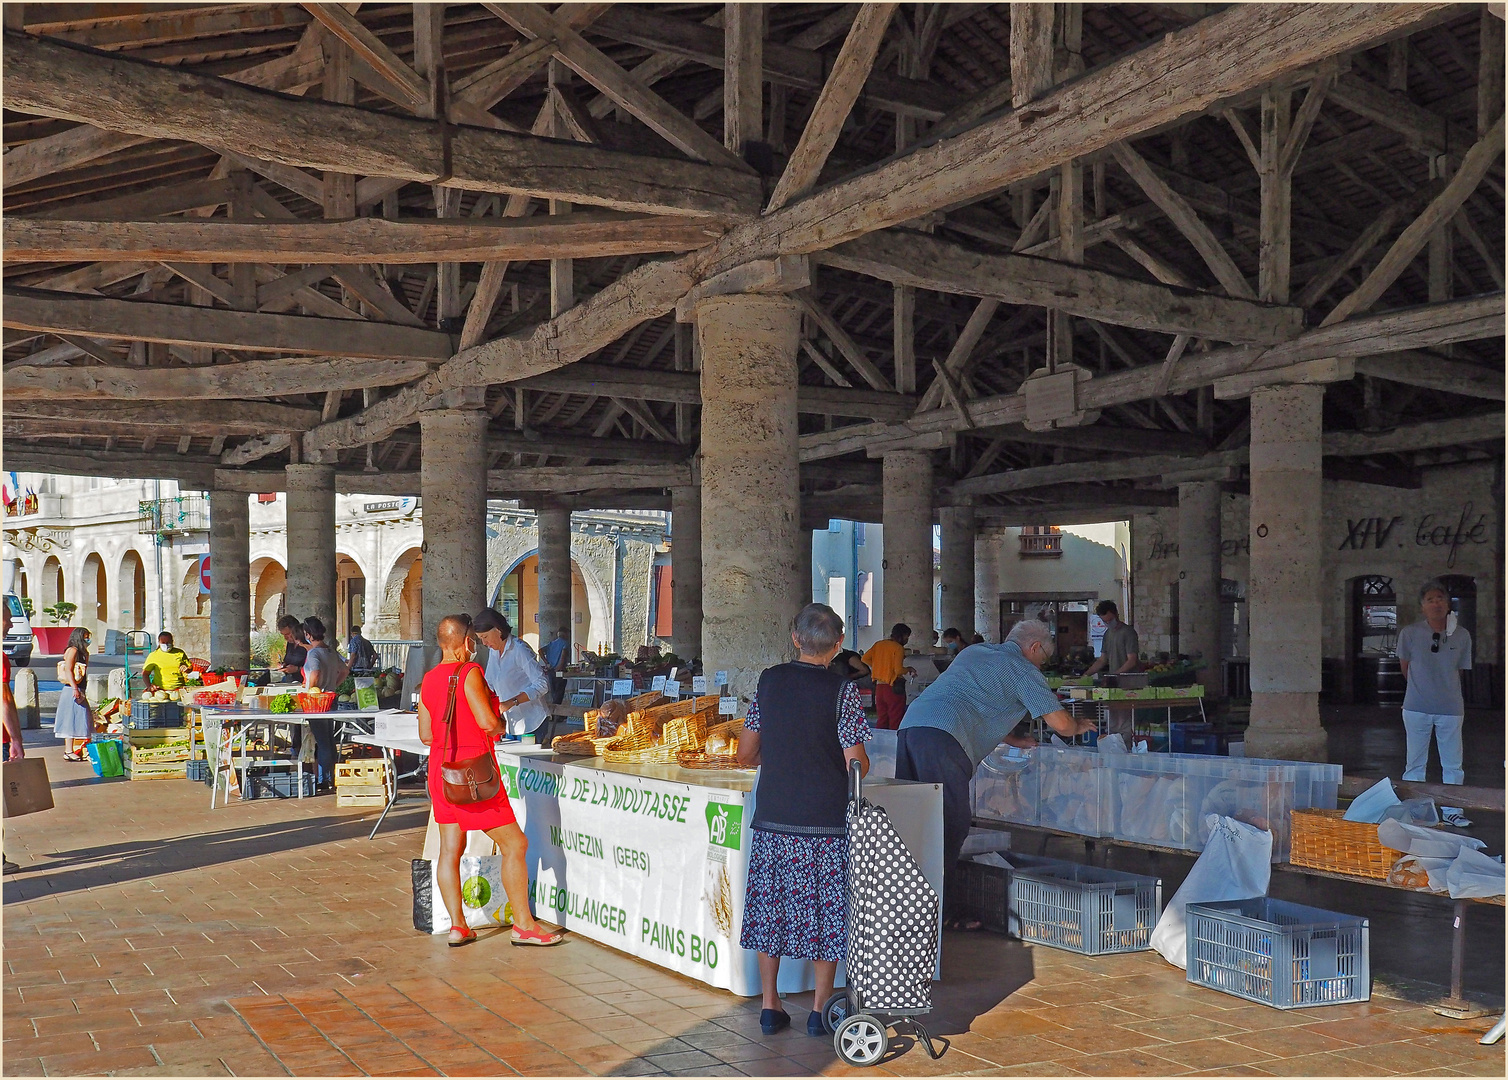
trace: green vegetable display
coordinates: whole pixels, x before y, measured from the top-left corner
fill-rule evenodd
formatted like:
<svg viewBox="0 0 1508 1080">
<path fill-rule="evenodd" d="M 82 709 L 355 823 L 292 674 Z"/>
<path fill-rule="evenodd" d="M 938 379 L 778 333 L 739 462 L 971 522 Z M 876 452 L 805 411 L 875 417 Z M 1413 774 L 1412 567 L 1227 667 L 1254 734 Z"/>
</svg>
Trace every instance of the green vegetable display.
<svg viewBox="0 0 1508 1080">
<path fill-rule="evenodd" d="M 295 708 L 295 700 L 293 696 L 289 695 L 281 695 L 270 699 L 269 706 L 269 711 L 275 714 L 283 714 L 292 713 Z"/>
</svg>

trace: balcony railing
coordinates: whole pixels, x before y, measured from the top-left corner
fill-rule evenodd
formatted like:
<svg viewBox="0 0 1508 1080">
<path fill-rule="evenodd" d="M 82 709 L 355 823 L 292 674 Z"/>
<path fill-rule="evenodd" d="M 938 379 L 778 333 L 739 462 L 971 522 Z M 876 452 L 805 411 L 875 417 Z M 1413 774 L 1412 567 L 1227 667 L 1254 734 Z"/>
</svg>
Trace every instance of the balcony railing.
<svg viewBox="0 0 1508 1080">
<path fill-rule="evenodd" d="M 201 495 L 183 495 L 165 499 L 141 501 L 138 505 L 138 534 L 168 534 L 207 530 L 209 526 L 208 501 Z"/>
<path fill-rule="evenodd" d="M 1019 555 L 1024 558 L 1057 558 L 1062 556 L 1061 534 L 1057 526 L 1029 527 L 1023 529 L 1019 537 L 1020 546 Z"/>
</svg>

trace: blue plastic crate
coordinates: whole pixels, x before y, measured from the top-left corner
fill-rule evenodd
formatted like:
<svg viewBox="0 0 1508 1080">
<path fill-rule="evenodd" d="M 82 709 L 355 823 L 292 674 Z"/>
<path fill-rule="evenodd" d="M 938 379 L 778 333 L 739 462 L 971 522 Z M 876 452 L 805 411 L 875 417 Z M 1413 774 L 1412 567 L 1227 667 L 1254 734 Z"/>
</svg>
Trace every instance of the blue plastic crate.
<svg viewBox="0 0 1508 1080">
<path fill-rule="evenodd" d="M 185 774 L 187 779 L 209 784 L 212 773 L 209 761 L 201 759 L 196 759 L 185 762 Z"/>
<path fill-rule="evenodd" d="M 1157 878 L 1011 852 L 1006 858 L 1014 868 L 1009 874 L 1009 931 L 1021 939 L 1087 955 L 1097 955 L 1146 950 L 1161 910 L 1161 880 Z"/>
<path fill-rule="evenodd" d="M 292 772 L 273 772 L 260 769 L 248 771 L 247 779 L 243 787 L 243 799 L 271 798 L 294 798 L 297 792 L 296 781 L 296 774 Z M 314 770 L 310 769 L 303 773 L 303 797 L 315 796 L 316 786 Z"/>
<path fill-rule="evenodd" d="M 1172 753 L 1215 753 L 1216 740 L 1213 725 L 1202 722 L 1174 722 L 1169 725 L 1169 748 Z M 1207 746 L 1213 749 L 1203 749 Z"/>
<path fill-rule="evenodd" d="M 1370 998 L 1369 923 L 1366 918 L 1327 911 L 1268 897 L 1187 906 L 1187 981 L 1279 1009 L 1362 1002 Z"/>
</svg>

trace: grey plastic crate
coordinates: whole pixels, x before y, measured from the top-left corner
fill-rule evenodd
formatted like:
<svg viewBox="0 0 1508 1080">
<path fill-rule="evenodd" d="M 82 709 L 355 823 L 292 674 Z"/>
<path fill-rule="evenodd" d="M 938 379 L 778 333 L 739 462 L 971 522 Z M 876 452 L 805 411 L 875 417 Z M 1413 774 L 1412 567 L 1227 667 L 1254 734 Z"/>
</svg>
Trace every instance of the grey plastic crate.
<svg viewBox="0 0 1508 1080">
<path fill-rule="evenodd" d="M 1366 918 L 1328 911 L 1267 897 L 1187 906 L 1187 981 L 1280 1009 L 1286 1009 L 1366 1001 L 1370 998 L 1369 923 Z"/>
<path fill-rule="evenodd" d="M 1159 878 L 1014 853 L 1005 856 L 1014 868 L 1010 873 L 1009 892 L 1010 931 L 1021 939 L 1088 955 L 1119 953 L 1146 950 L 1161 910 L 1161 882 Z"/>
</svg>

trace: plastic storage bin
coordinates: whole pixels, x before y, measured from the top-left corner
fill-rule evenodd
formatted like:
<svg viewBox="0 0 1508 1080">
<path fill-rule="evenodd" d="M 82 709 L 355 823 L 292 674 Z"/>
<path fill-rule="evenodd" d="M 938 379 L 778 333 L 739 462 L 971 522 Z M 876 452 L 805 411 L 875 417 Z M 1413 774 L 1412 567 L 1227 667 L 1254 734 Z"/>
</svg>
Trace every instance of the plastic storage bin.
<svg viewBox="0 0 1508 1080">
<path fill-rule="evenodd" d="M 1003 934 L 1008 933 L 1012 928 L 1009 912 L 1010 873 L 1005 868 L 966 859 L 959 862 L 957 875 L 960 891 L 959 908 L 970 918 L 978 920 L 986 931 Z M 1005 852 L 1004 857 L 1009 861 L 1017 857 Z"/>
<path fill-rule="evenodd" d="M 131 702 L 130 726 L 134 728 L 171 727 L 182 723 L 182 706 L 178 701 L 152 702 L 137 700 Z"/>
<path fill-rule="evenodd" d="M 1207 723 L 1187 722 L 1174 722 L 1169 725 L 1169 740 L 1171 752 L 1204 755 L 1215 755 L 1218 751 L 1218 740 L 1215 735 L 1213 725 Z"/>
<path fill-rule="evenodd" d="M 1009 911 L 1011 932 L 1024 940 L 1089 955 L 1129 952 L 1147 949 L 1161 909 L 1161 882 L 1159 878 L 1013 853 L 1007 857 L 1014 868 L 1009 874 Z"/>
<path fill-rule="evenodd" d="M 1037 784 L 1038 798 L 1037 823 L 1039 827 L 1054 829 L 1095 837 L 1110 836 L 1115 831 L 1112 774 L 1103 764 L 1110 755 L 1102 755 L 1095 749 L 1049 746 L 1038 746 L 1033 751 L 1033 761 L 1039 775 Z"/>
<path fill-rule="evenodd" d="M 1187 905 L 1187 980 L 1192 983 L 1281 1009 L 1368 1001 L 1370 994 L 1369 951 L 1369 920 L 1262 896 L 1254 899 Z"/>
<path fill-rule="evenodd" d="M 185 775 L 188 780 L 209 783 L 212 775 L 212 770 L 208 761 L 200 759 L 185 761 Z"/>
<path fill-rule="evenodd" d="M 284 798 L 295 797 L 297 793 L 296 773 L 291 772 L 277 772 L 258 769 L 248 771 L 246 782 L 243 787 L 243 798 L 248 800 L 269 797 Z M 303 797 L 314 797 L 316 788 L 314 769 L 308 769 L 303 774 Z"/>
<path fill-rule="evenodd" d="M 1036 825 L 1038 821 L 1038 798 L 1039 770 L 1032 756 L 1013 757 L 1000 747 L 983 760 L 971 782 L 971 804 L 975 815 L 981 818 L 1026 825 Z"/>
</svg>

